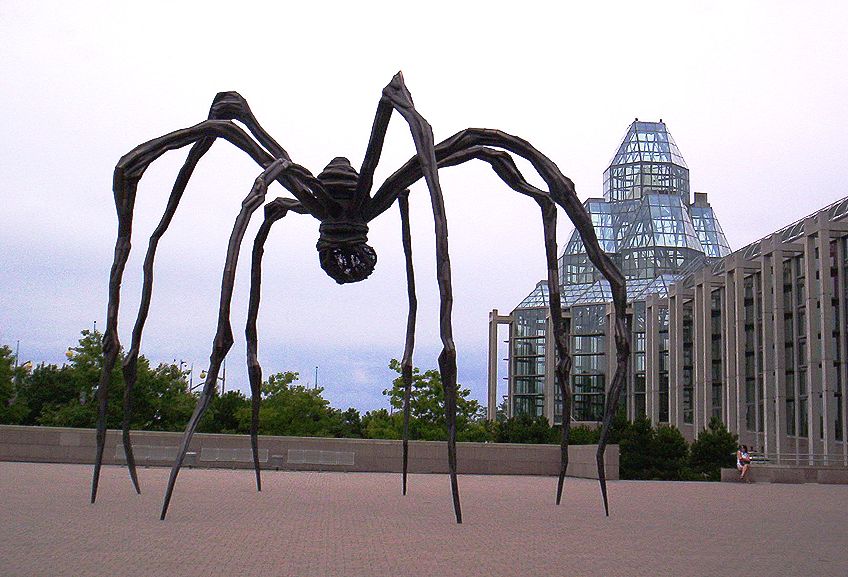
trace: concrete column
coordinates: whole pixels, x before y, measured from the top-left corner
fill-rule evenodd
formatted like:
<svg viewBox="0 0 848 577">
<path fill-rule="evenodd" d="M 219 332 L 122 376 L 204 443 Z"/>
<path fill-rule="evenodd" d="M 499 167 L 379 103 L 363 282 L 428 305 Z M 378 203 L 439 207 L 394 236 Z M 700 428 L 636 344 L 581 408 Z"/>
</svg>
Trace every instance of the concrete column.
<svg viewBox="0 0 848 577">
<path fill-rule="evenodd" d="M 842 447 L 843 465 L 848 466 L 848 337 L 848 298 L 846 298 L 846 288 L 848 281 L 848 270 L 846 270 L 846 248 L 844 239 L 840 239 L 837 248 L 838 274 L 840 325 L 841 375 L 842 413 Z"/>
<path fill-rule="evenodd" d="M 673 286 L 669 292 L 669 338 L 670 342 L 669 361 L 669 424 L 680 428 L 680 421 L 678 407 L 678 400 L 682 386 L 682 312 L 681 299 Z"/>
<path fill-rule="evenodd" d="M 647 414 L 654 424 L 659 423 L 659 339 L 658 300 L 655 295 L 648 295 L 646 300 L 645 321 L 646 350 L 645 355 L 646 395 Z"/>
<path fill-rule="evenodd" d="M 708 282 L 701 277 L 697 282 L 694 292 L 693 315 L 693 428 L 695 435 L 704 427 L 704 422 L 711 396 L 711 379 L 709 357 L 709 349 L 711 342 L 711 335 L 708 329 L 710 290 Z"/>
<path fill-rule="evenodd" d="M 691 425 L 683 423 L 683 400 L 683 314 L 685 302 L 692 301 L 692 292 L 673 284 L 669 294 L 675 298 L 669 298 L 669 308 L 670 314 L 669 325 L 669 333 L 670 341 L 675 344 L 670 347 L 670 369 L 669 374 L 670 386 L 670 424 L 675 426 L 682 431 Z"/>
<path fill-rule="evenodd" d="M 497 370 L 498 344 L 497 340 L 498 332 L 498 325 L 496 319 L 498 315 L 497 309 L 493 309 L 489 314 L 488 333 L 487 378 L 487 419 L 493 422 L 496 418 L 497 402 Z"/>
<path fill-rule="evenodd" d="M 813 464 L 815 454 L 821 445 L 822 429 L 820 424 L 822 385 L 820 364 L 822 360 L 822 347 L 820 346 L 819 335 L 821 328 L 821 314 L 817 314 L 819 303 L 818 296 L 821 291 L 817 286 L 816 274 L 818 267 L 816 263 L 816 253 L 817 240 L 812 232 L 803 238 L 804 246 L 805 286 L 806 330 L 807 385 L 808 397 L 807 409 L 808 429 L 808 455 L 809 463 Z"/>
<path fill-rule="evenodd" d="M 724 350 L 723 376 L 725 384 L 724 411 L 724 421 L 729 431 L 739 432 L 739 420 L 738 395 L 739 385 L 737 345 L 736 335 L 738 327 L 736 301 L 736 273 L 726 269 L 724 274 L 725 284 L 725 297 L 722 321 L 723 346 Z"/>
<path fill-rule="evenodd" d="M 762 310 L 763 302 L 769 299 L 763 294 L 762 275 L 762 270 L 753 274 L 754 318 L 754 361 L 755 387 L 755 431 L 756 445 L 762 452 L 764 444 L 763 431 L 760 426 L 760 421 L 763 421 L 763 429 L 765 425 L 765 419 L 761 412 L 765 411 L 764 386 L 764 371 L 762 365 L 765 353 L 765 347 L 763 343 L 763 330 L 766 320 Z M 758 354 L 762 347 L 763 355 Z M 762 410 L 760 407 L 762 399 Z"/>
<path fill-rule="evenodd" d="M 762 333 L 762 367 L 763 381 L 761 392 L 763 399 L 763 427 L 762 436 L 763 440 L 762 451 L 769 455 L 774 452 L 776 417 L 775 405 L 776 401 L 776 361 L 775 357 L 776 341 L 774 329 L 775 321 L 774 306 L 775 280 L 773 273 L 774 255 L 770 253 L 760 255 L 761 273 L 760 277 L 761 299 Z M 768 251 L 769 239 L 762 241 L 761 250 Z"/>
<path fill-rule="evenodd" d="M 514 317 L 510 315 L 499 315 L 497 309 L 493 309 L 489 315 L 488 349 L 487 362 L 487 420 L 496 420 L 498 400 L 497 392 L 498 378 L 498 325 L 507 325 L 509 334 L 508 340 L 509 348 L 508 356 L 509 360 L 508 373 L 508 395 L 511 402 L 513 391 L 512 374 L 511 367 L 513 356 L 514 337 L 513 325 Z M 508 416 L 511 416 L 512 406 L 510 401 L 508 405 Z"/>
<path fill-rule="evenodd" d="M 772 254 L 771 265 L 771 274 L 774 288 L 772 301 L 773 319 L 773 351 L 774 361 L 771 376 L 773 381 L 774 401 L 774 442 L 771 449 L 779 463 L 782 453 L 786 452 L 786 447 L 788 440 L 786 436 L 786 383 L 785 348 L 786 337 L 784 323 L 785 319 L 784 290 L 784 266 L 785 253 L 778 245 Z"/>
<path fill-rule="evenodd" d="M 821 367 L 821 396 L 822 433 L 823 451 L 827 464 L 831 454 L 835 452 L 835 413 L 836 407 L 834 394 L 836 385 L 836 367 L 834 367 L 835 351 L 833 339 L 834 316 L 832 302 L 834 294 L 831 276 L 830 243 L 831 239 L 827 219 L 820 216 L 818 226 L 817 246 L 819 255 L 819 266 L 820 278 L 818 299 L 820 303 L 819 316 L 819 326 L 821 337 L 820 357 Z"/>
<path fill-rule="evenodd" d="M 729 353 L 734 357 L 735 373 L 735 396 L 734 400 L 736 420 L 734 432 L 741 438 L 747 435 L 747 431 L 745 415 L 745 380 L 746 370 L 745 347 L 745 313 L 744 306 L 745 290 L 744 286 L 745 280 L 745 271 L 743 263 L 740 258 L 733 271 L 734 282 L 733 295 L 733 317 L 735 322 L 731 329 L 733 336 L 732 342 L 736 347 Z"/>
</svg>

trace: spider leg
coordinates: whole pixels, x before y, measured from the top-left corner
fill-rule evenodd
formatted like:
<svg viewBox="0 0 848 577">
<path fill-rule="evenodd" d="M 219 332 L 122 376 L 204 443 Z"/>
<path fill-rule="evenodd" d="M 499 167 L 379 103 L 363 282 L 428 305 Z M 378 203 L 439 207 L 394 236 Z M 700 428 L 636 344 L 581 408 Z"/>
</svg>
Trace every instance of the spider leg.
<svg viewBox="0 0 848 577">
<path fill-rule="evenodd" d="M 212 146 L 215 138 L 203 138 L 192 145 L 187 158 L 176 179 L 164 214 L 157 227 L 150 237 L 143 267 L 142 293 L 137 316 L 132 335 L 131 346 L 124 359 L 122 367 L 124 382 L 122 437 L 128 470 L 137 493 L 141 493 L 138 481 L 130 434 L 130 421 L 132 413 L 132 395 L 137 378 L 137 364 L 142 333 L 150 307 L 153 279 L 153 265 L 159 241 L 166 231 L 175 213 L 182 195 L 197 164 L 202 157 Z"/>
<path fill-rule="evenodd" d="M 546 257 L 548 269 L 549 300 L 555 345 L 559 357 L 554 370 L 563 401 L 563 415 L 571 415 L 571 392 L 568 386 L 568 378 L 571 368 L 571 361 L 562 321 L 561 300 L 558 280 L 559 276 L 557 254 L 556 229 L 556 206 L 547 193 L 527 183 L 509 154 L 503 151 L 481 146 L 473 146 L 459 151 L 438 162 L 439 168 L 457 165 L 475 158 L 489 163 L 498 176 L 511 188 L 534 199 L 541 208 Z M 570 430 L 570 418 L 563 418 L 561 441 L 561 462 L 557 487 L 556 504 L 560 505 L 564 481 L 569 461 L 568 450 Z"/>
<path fill-rule="evenodd" d="M 495 146 L 527 159 L 547 184 L 549 192 L 539 191 L 565 210 L 581 237 L 591 262 L 603 275 L 608 282 L 612 293 L 614 312 L 614 333 L 617 367 L 610 385 L 596 457 L 599 481 L 606 515 L 609 515 L 605 470 L 603 460 L 611 424 L 626 376 L 630 350 L 630 337 L 626 321 L 626 285 L 624 277 L 609 257 L 600 247 L 591 219 L 576 194 L 572 181 L 563 175 L 552 161 L 524 140 L 500 131 L 470 128 L 459 132 L 436 146 L 434 153 L 439 166 L 459 163 L 475 158 L 487 159 L 468 152 L 479 147 Z M 366 212 L 366 218 L 372 219 L 388 208 L 400 192 L 428 173 L 429 169 L 417 155 L 389 177 L 373 196 Z M 561 322 L 561 306 L 559 298 L 554 299 L 554 289 L 558 295 L 558 278 L 550 275 L 551 261 L 549 258 L 549 304 L 554 326 L 555 342 L 560 358 L 556 371 L 560 376 L 564 406 L 571 401 L 566 384 L 570 363 L 567 359 L 567 345 Z M 560 475 L 562 479 L 567 461 L 567 448 L 570 414 L 563 413 L 563 464 Z M 500 170 L 496 166 L 496 172 L 508 184 L 509 171 L 501 164 Z M 558 501 L 561 493 L 561 480 L 558 489 Z M 520 192 L 528 194 L 525 190 L 513 187 Z"/>
<path fill-rule="evenodd" d="M 402 231 L 402 239 L 405 257 L 409 306 L 405 344 L 401 365 L 404 388 L 403 411 L 403 438 L 402 442 L 403 450 L 402 492 L 405 496 L 407 492 L 408 448 L 411 388 L 412 382 L 414 340 L 417 309 L 417 302 L 412 255 L 408 197 L 409 191 L 405 190 L 399 196 L 398 200 L 401 217 Z"/>
<path fill-rule="evenodd" d="M 256 323 L 257 319 L 261 294 L 262 259 L 264 254 L 264 246 L 272 226 L 277 221 L 283 218 L 289 210 L 296 212 L 304 212 L 298 203 L 290 199 L 278 198 L 265 206 L 265 218 L 255 238 L 252 253 L 251 279 L 249 303 L 245 333 L 247 346 L 248 371 L 251 390 L 251 422 L 250 433 L 257 490 L 261 492 L 261 482 L 258 449 L 258 431 L 262 376 L 262 370 L 258 360 L 258 336 Z"/>
<path fill-rule="evenodd" d="M 443 348 L 439 358 L 440 371 L 445 391 L 445 406 L 448 435 L 448 459 L 455 516 L 458 524 L 462 519 L 457 477 L 456 442 L 456 398 L 457 394 L 456 375 L 456 350 L 453 338 L 451 317 L 453 301 L 448 243 L 448 232 L 443 197 L 439 182 L 432 129 L 425 119 L 415 110 L 410 94 L 403 82 L 402 76 L 399 72 L 383 90 L 383 98 L 393 106 L 409 124 L 421 168 L 430 193 L 435 222 L 437 273 L 440 296 L 440 331 Z"/>
<path fill-rule="evenodd" d="M 138 183 L 149 164 L 166 152 L 191 144 L 196 144 L 175 184 L 175 188 L 184 187 L 196 162 L 205 151 L 204 147 L 216 138 L 224 138 L 248 154 L 260 165 L 266 166 L 272 162 L 273 158 L 237 126 L 228 121 L 208 120 L 193 127 L 182 129 L 140 145 L 121 158 L 115 169 L 113 180 L 113 188 L 118 219 L 118 233 L 110 276 L 106 327 L 103 338 L 103 366 L 97 392 L 98 408 L 98 419 L 96 437 L 97 445 L 92 483 L 91 502 L 95 503 L 106 436 L 106 412 L 108 400 L 108 387 L 111 380 L 111 374 L 120 351 L 117 324 L 122 276 L 131 249 L 132 218 Z M 134 380 L 135 363 L 130 363 L 129 371 Z M 134 463 L 131 447 L 127 461 Z M 172 201 L 176 203 L 179 199 L 172 194 Z M 134 483 L 138 491 L 137 478 L 133 478 Z M 137 322 L 139 340 L 141 327 Z M 152 267 L 152 254 L 149 250 L 151 263 L 148 268 Z"/>
<path fill-rule="evenodd" d="M 252 214 L 263 203 L 267 190 L 268 183 L 277 179 L 295 165 L 283 159 L 277 159 L 266 168 L 256 180 L 250 192 L 242 202 L 242 208 L 236 219 L 230 238 L 222 278 L 222 285 L 217 329 L 213 345 L 207 377 L 196 406 L 185 431 L 169 478 L 160 519 L 164 520 L 173 491 L 174 485 L 192 437 L 215 392 L 220 366 L 233 343 L 232 331 L 229 317 L 240 246 Z"/>
<path fill-rule="evenodd" d="M 182 196 L 199 161 L 211 147 L 217 137 L 209 136 L 197 140 L 192 146 L 176 179 L 162 218 L 150 237 L 143 267 L 142 293 L 136 320 L 132 333 L 131 346 L 124 359 L 122 368 L 124 384 L 122 437 L 128 470 L 135 489 L 140 495 L 140 491 L 130 434 L 130 422 L 133 410 L 132 404 L 134 387 L 137 380 L 137 364 L 142 334 L 150 308 L 153 280 L 153 266 L 156 252 L 160 240 L 167 230 L 177 209 Z M 245 99 L 235 92 L 223 92 L 216 95 L 210 108 L 208 120 L 238 120 L 247 126 L 256 139 L 276 158 L 290 159 L 286 152 L 259 124 L 249 107 Z"/>
<path fill-rule="evenodd" d="M 417 299 L 415 293 L 414 273 L 411 254 L 411 242 L 409 220 L 408 190 L 399 193 L 398 202 L 401 215 L 403 244 L 405 253 L 409 304 L 406 337 L 401 369 L 404 385 L 402 455 L 402 492 L 404 496 L 407 491 L 408 449 L 411 386 L 413 365 L 412 360 L 414 345 L 414 336 L 417 308 Z M 373 182 L 373 175 L 380 158 L 388 126 L 393 110 L 397 103 L 385 96 L 379 101 L 364 159 L 359 172 L 359 177 L 352 205 L 357 212 L 370 202 L 370 192 Z M 403 84 L 399 74 L 392 82 L 398 81 L 399 86 Z"/>
</svg>

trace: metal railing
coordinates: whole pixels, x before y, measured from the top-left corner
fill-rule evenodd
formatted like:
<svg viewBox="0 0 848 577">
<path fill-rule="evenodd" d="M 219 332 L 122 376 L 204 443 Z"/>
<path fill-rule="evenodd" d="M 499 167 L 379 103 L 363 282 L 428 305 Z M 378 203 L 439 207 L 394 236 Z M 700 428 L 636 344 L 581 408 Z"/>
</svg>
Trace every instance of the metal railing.
<svg viewBox="0 0 848 577">
<path fill-rule="evenodd" d="M 781 465 L 814 466 L 844 467 L 848 467 L 848 457 L 843 453 L 818 453 L 796 452 L 764 453 L 751 452 L 752 461 L 754 464 L 759 463 Z"/>
</svg>

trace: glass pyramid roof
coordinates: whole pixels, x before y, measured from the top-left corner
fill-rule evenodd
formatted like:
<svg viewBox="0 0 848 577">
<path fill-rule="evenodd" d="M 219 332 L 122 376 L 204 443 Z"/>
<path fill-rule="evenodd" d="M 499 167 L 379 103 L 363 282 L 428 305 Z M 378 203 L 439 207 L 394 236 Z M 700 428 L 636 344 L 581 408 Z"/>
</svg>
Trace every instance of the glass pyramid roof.
<svg viewBox="0 0 848 577">
<path fill-rule="evenodd" d="M 654 193 L 678 195 L 685 203 L 689 205 L 689 170 L 674 140 L 663 122 L 641 122 L 637 119 L 630 126 L 604 175 L 604 198 L 609 201 L 616 201 L 640 198 L 644 195 Z"/>
<path fill-rule="evenodd" d="M 730 247 L 705 194 L 695 193 L 695 203 L 689 203 L 689 170 L 664 122 L 637 122 L 631 124 L 609 167 L 605 172 L 604 198 L 589 198 L 583 203 L 591 218 L 601 247 L 621 269 L 627 280 L 628 301 L 643 301 L 648 294 L 666 295 L 669 287 L 693 269 L 730 254 Z M 582 304 L 608 302 L 612 300 L 608 283 L 588 259 L 582 240 L 575 229 L 559 258 L 562 304 L 566 307 Z M 543 281 L 517 308 L 547 306 L 548 286 Z"/>
<path fill-rule="evenodd" d="M 688 168 L 674 140 L 668 131 L 664 122 L 640 122 L 637 118 L 630 126 L 617 151 L 610 162 L 610 165 L 615 165 L 642 162 L 663 162 L 676 164 L 684 168 Z"/>
</svg>

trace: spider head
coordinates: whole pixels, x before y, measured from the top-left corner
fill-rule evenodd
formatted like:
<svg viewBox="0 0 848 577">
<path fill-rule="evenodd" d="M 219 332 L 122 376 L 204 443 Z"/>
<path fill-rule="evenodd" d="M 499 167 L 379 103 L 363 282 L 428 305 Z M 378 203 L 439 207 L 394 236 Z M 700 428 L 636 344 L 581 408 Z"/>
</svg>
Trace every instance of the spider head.
<svg viewBox="0 0 848 577">
<path fill-rule="evenodd" d="M 358 282 L 368 277 L 373 271 L 377 258 L 375 250 L 366 243 L 368 230 L 368 226 L 358 211 L 354 211 L 351 202 L 354 196 L 359 176 L 346 158 L 339 157 L 332 160 L 318 177 L 327 192 L 343 209 L 340 214 L 328 217 L 322 221 L 319 228 L 320 236 L 317 245 L 320 264 L 324 271 L 339 284 Z"/>
</svg>

